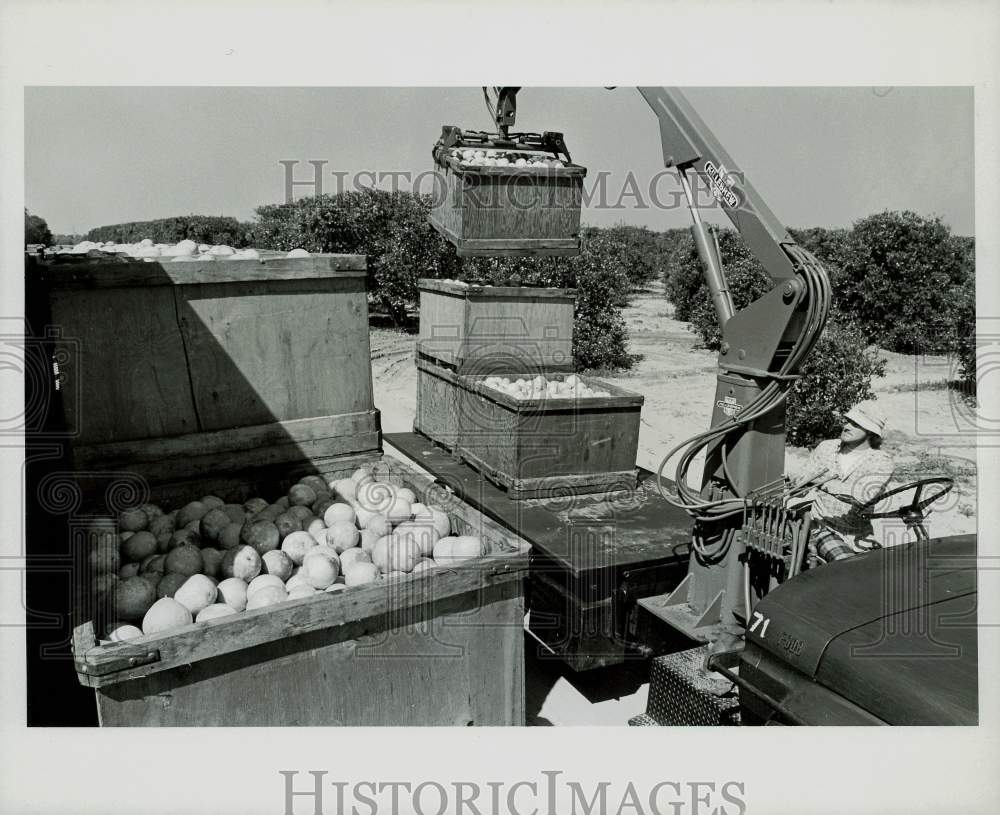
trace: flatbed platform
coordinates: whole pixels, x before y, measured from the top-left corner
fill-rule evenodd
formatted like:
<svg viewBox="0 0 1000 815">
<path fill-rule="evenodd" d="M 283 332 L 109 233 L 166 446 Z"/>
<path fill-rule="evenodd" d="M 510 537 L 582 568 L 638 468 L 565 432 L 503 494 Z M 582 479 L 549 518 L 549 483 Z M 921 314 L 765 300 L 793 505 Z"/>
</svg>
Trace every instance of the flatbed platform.
<svg viewBox="0 0 1000 815">
<path fill-rule="evenodd" d="M 531 633 L 575 670 L 587 670 L 691 646 L 688 641 L 656 624 L 650 631 L 651 618 L 637 607 L 637 599 L 668 592 L 678 585 L 686 573 L 690 551 L 690 517 L 659 497 L 653 472 L 640 468 L 637 489 L 612 493 L 574 495 L 569 490 L 546 499 L 512 500 L 487 478 L 417 432 L 385 434 L 384 440 L 431 474 L 441 486 L 533 544 L 528 599 Z"/>
</svg>

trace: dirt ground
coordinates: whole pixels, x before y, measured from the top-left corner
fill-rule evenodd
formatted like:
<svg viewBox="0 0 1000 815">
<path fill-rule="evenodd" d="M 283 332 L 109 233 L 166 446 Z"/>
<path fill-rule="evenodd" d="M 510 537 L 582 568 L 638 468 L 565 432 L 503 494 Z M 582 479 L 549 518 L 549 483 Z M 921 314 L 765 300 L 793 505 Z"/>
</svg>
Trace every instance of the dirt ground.
<svg viewBox="0 0 1000 815">
<path fill-rule="evenodd" d="M 912 357 L 885 352 L 888 373 L 873 383 L 877 399 L 889 420 L 884 446 L 897 465 L 895 484 L 943 474 L 956 478 L 956 487 L 929 517 L 927 527 L 931 536 L 976 532 L 976 483 L 974 415 L 958 393 L 947 388 L 948 377 L 954 375 L 948 360 L 941 357 Z M 654 471 L 665 453 L 676 444 L 708 427 L 715 390 L 716 353 L 699 347 L 696 335 L 673 317 L 673 307 L 664 299 L 662 287 L 654 286 L 637 296 L 625 313 L 631 339 L 631 351 L 644 357 L 630 372 L 601 379 L 644 395 L 637 464 Z M 536 724 L 573 725 L 625 725 L 628 718 L 644 711 L 648 687 L 633 667 L 616 670 L 602 669 L 599 675 L 576 675 L 557 664 L 532 656 L 537 649 L 528 637 L 527 687 L 529 722 Z M 384 329 L 371 330 L 375 404 L 381 411 L 384 432 L 409 432 L 412 428 L 415 409 L 416 372 L 413 361 L 415 335 Z M 886 523 L 875 532 L 890 543 L 908 539 L 897 526 Z M 806 449 L 789 447 L 786 468 L 792 474 L 809 453 Z M 696 484 L 701 474 L 694 466 L 690 480 Z"/>
</svg>

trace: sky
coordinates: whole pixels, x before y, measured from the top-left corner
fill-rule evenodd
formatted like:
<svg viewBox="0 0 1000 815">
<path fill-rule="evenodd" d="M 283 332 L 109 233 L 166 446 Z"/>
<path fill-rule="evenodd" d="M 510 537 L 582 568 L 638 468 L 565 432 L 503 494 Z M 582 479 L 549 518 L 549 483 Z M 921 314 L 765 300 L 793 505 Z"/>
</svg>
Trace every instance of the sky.
<svg viewBox="0 0 1000 815">
<path fill-rule="evenodd" d="M 83 233 L 96 226 L 194 213 L 251 219 L 257 206 L 286 200 L 287 161 L 296 181 L 313 181 L 313 162 L 321 162 L 323 192 L 336 192 L 338 185 L 371 184 L 369 173 L 383 174 L 380 186 L 389 187 L 395 172 L 415 177 L 432 168 L 431 149 L 444 123 L 485 130 L 491 125 L 480 88 L 113 87 L 34 87 L 25 89 L 26 207 L 46 219 L 53 233 Z M 876 211 L 904 209 L 941 217 L 957 234 L 974 235 L 973 91 L 962 87 L 688 88 L 685 94 L 780 221 L 790 227 L 843 227 Z M 563 131 L 574 161 L 587 167 L 590 190 L 603 175 L 604 190 L 583 213 L 585 223 L 603 226 L 621 222 L 663 229 L 690 224 L 688 211 L 671 204 L 677 183 L 663 169 L 657 119 L 634 88 L 582 88 L 523 88 L 518 97 L 517 131 Z M 292 192 L 299 198 L 315 187 L 298 185 Z M 722 223 L 725 217 L 709 211 L 705 218 Z"/>
</svg>

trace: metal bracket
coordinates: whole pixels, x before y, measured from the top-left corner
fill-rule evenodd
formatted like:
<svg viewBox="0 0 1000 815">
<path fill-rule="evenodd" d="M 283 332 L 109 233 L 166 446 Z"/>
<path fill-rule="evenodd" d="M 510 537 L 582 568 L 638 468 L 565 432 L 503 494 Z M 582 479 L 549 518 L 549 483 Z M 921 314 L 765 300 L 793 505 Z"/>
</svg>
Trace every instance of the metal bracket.
<svg viewBox="0 0 1000 815">
<path fill-rule="evenodd" d="M 160 652 L 154 649 L 136 654 L 133 650 L 113 658 L 102 659 L 100 663 L 89 662 L 85 658 L 78 661 L 77 668 L 82 673 L 94 676 L 101 676 L 131 669 L 160 661 Z M 103 645 L 102 650 L 104 654 L 108 654 L 112 650 Z"/>
</svg>

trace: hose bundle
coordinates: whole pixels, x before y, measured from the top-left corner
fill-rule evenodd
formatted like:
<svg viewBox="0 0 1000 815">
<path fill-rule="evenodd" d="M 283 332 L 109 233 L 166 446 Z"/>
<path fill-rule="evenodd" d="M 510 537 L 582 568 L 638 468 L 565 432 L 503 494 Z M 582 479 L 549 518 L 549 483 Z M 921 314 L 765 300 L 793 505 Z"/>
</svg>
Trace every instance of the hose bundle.
<svg viewBox="0 0 1000 815">
<path fill-rule="evenodd" d="M 657 487 L 663 499 L 685 511 L 698 522 L 710 522 L 728 519 L 744 513 L 745 499 L 729 476 L 726 461 L 726 449 L 728 442 L 741 434 L 749 425 L 783 404 L 803 361 L 819 338 L 828 316 L 831 299 L 831 289 L 826 272 L 813 255 L 795 244 L 782 246 L 795 265 L 805 288 L 806 318 L 801 332 L 779 370 L 768 374 L 769 380 L 759 393 L 743 410 L 705 431 L 685 440 L 670 450 L 661 462 L 657 471 Z M 688 482 L 688 472 L 692 462 L 699 453 L 721 438 L 723 471 L 733 496 L 716 500 L 706 500 Z M 668 462 L 682 449 L 675 472 L 675 495 L 664 489 L 661 478 Z"/>
</svg>

